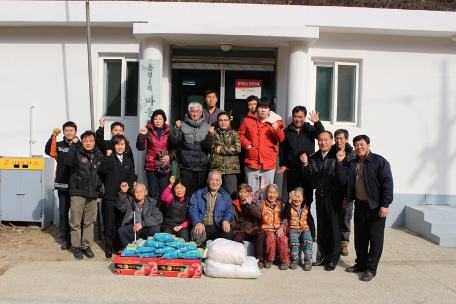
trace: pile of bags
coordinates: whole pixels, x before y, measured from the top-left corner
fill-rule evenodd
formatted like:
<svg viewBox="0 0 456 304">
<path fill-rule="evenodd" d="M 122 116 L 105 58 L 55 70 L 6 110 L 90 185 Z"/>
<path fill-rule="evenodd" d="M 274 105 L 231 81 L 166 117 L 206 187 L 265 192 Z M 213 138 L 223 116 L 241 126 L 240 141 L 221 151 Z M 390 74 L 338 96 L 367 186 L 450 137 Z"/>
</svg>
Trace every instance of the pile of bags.
<svg viewBox="0 0 456 304">
<path fill-rule="evenodd" d="M 257 260 L 253 257 L 247 256 L 244 244 L 222 238 L 218 238 L 212 242 L 203 253 L 203 258 L 206 258 L 204 265 L 204 271 L 207 276 L 221 278 L 241 278 L 248 279 L 258 278 L 261 274 L 258 267 Z"/>
<path fill-rule="evenodd" d="M 160 257 L 163 259 L 201 259 L 202 255 L 201 251 L 196 246 L 194 242 L 185 243 L 183 239 L 174 237 L 173 235 L 165 233 L 156 233 L 153 237 L 149 237 L 146 241 L 142 240 L 137 244 L 129 244 L 122 253 L 121 256 L 132 256 L 144 258 L 151 257 Z"/>
</svg>

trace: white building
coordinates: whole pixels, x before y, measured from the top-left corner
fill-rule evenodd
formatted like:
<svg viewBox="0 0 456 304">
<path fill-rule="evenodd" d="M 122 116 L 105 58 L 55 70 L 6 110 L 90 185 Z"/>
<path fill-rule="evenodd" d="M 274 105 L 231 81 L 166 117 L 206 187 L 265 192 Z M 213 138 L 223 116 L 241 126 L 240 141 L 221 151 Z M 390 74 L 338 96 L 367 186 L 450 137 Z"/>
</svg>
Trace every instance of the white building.
<svg viewBox="0 0 456 304">
<path fill-rule="evenodd" d="M 210 88 L 220 91 L 220 107 L 233 113 L 235 120 L 246 111 L 243 100 L 235 99 L 235 80 L 262 80 L 262 95 L 275 99 L 277 112 L 291 122 L 291 108 L 302 104 L 309 110 L 317 109 L 327 129 L 347 128 L 351 138 L 359 134 L 368 134 L 372 140 L 371 149 L 390 161 L 395 184 L 395 197 L 387 222 L 388 226 L 404 226 L 405 205 L 438 204 L 456 204 L 456 77 L 456 12 L 415 11 L 361 8 L 234 4 L 97 1 L 90 2 L 94 105 L 90 110 L 87 48 L 86 10 L 84 1 L 0 1 L 0 131 L 1 137 L 0 156 L 18 156 L 41 155 L 52 130 L 69 120 L 76 121 L 80 133 L 91 127 L 90 111 L 94 113 L 96 129 L 99 117 L 106 117 L 108 127 L 112 121 L 123 121 L 126 126 L 126 135 L 134 145 L 139 129 L 145 125 L 149 109 L 163 108 L 169 114 L 168 123 L 180 118 L 189 101 L 201 100 L 205 89 Z M 232 50 L 222 51 L 218 45 L 225 43 L 233 45 Z M 141 164 L 136 164 L 140 178 L 145 178 Z M 137 152 L 135 159 L 142 160 L 144 156 Z M 30 127 L 30 112 L 34 120 Z M 153 74 L 148 75 L 149 63 Z"/>
</svg>

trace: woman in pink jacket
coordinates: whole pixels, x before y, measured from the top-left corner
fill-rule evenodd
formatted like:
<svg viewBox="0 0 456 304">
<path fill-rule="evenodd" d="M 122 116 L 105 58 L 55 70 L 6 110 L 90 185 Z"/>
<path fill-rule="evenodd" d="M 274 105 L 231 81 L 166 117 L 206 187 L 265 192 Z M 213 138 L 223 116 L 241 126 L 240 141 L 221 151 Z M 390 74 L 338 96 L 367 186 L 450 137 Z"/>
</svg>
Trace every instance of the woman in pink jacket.
<svg viewBox="0 0 456 304">
<path fill-rule="evenodd" d="M 147 123 L 146 128 L 142 128 L 138 134 L 136 146 L 139 151 L 147 150 L 145 161 L 145 168 L 148 181 L 149 196 L 157 201 L 160 208 L 163 212 L 163 204 L 161 200 L 161 195 L 168 185 L 171 174 L 171 161 L 175 160 L 177 152 L 176 147 L 172 144 L 170 136 L 171 128 L 166 122 L 167 118 L 165 112 L 160 109 L 153 111 L 150 122 Z"/>
</svg>

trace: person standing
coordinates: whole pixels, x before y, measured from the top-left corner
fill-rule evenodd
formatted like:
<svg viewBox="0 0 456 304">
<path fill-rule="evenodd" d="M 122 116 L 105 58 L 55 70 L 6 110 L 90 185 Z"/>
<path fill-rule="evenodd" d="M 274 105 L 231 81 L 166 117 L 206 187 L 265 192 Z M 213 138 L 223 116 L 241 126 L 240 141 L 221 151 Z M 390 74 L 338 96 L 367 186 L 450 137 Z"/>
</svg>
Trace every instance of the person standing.
<svg viewBox="0 0 456 304">
<path fill-rule="evenodd" d="M 370 151 L 370 138 L 366 135 L 359 135 L 353 138 L 353 143 L 356 155 L 355 159 L 350 160 L 348 166 L 344 167 L 345 152 L 339 152 L 337 155 L 337 172 L 341 181 L 347 184 L 347 196 L 348 200 L 355 200 L 354 222 L 355 232 L 355 249 L 357 257 L 355 261 L 355 265 L 347 268 L 346 272 L 364 272 L 361 278 L 362 281 L 371 281 L 376 275 L 383 248 L 385 223 L 389 210 L 389 206 L 393 200 L 393 178 L 389 162 L 383 157 Z"/>
<path fill-rule="evenodd" d="M 71 168 L 65 165 L 65 159 L 67 155 L 73 139 L 76 137 L 77 131 L 77 126 L 73 121 L 68 121 L 62 125 L 64 136 L 63 141 L 57 142 L 57 136 L 60 134 L 61 130 L 57 128 L 53 130 L 53 133 L 51 137 L 48 141 L 45 147 L 45 153 L 55 159 L 57 164 L 54 183 L 55 182 L 54 188 L 58 191 L 59 205 L 59 234 L 62 241 L 61 249 L 66 250 L 70 248 L 71 244 L 70 229 L 69 220 L 70 200 L 68 185 L 70 177 Z"/>
<path fill-rule="evenodd" d="M 278 172 L 280 174 L 286 172 L 287 176 L 287 188 L 289 192 L 294 189 L 300 187 L 304 188 L 304 203 L 308 208 L 307 221 L 313 240 L 315 240 L 315 226 L 314 219 L 311 213 L 311 205 L 313 201 L 313 191 L 310 178 L 304 177 L 301 167 L 300 155 L 304 153 L 309 156 L 315 152 L 315 140 L 320 132 L 325 130 L 323 125 L 319 119 L 319 113 L 314 111 L 309 113 L 310 117 L 308 119 L 315 125 L 305 122 L 308 110 L 303 106 L 295 106 L 292 111 L 292 123 L 284 130 L 285 138 L 279 145 L 279 164 L 280 168 Z"/>
<path fill-rule="evenodd" d="M 238 131 L 244 120 L 248 115 L 248 114 L 252 114 L 255 115 L 257 109 L 258 97 L 253 95 L 250 95 L 246 100 L 246 104 L 248 111 L 248 112 L 240 117 L 239 122 Z M 240 171 L 241 171 L 237 178 L 239 184 L 245 183 L 245 150 L 243 147 L 239 156 L 240 166 Z"/>
<path fill-rule="evenodd" d="M 185 117 L 184 121 L 177 120 L 171 134 L 172 144 L 179 145 L 180 155 L 179 161 L 180 173 L 180 178 L 186 180 L 189 186 L 187 190 L 189 196 L 199 189 L 204 187 L 206 183 L 207 174 L 209 163 L 209 150 L 204 147 L 204 142 L 210 128 L 209 124 L 205 122 L 202 116 L 202 105 L 197 102 L 193 102 L 188 105 L 188 113 Z"/>
<path fill-rule="evenodd" d="M 164 207 L 161 198 L 162 193 L 163 193 L 168 185 L 172 170 L 171 163 L 176 159 L 177 149 L 172 143 L 170 134 L 171 130 L 170 126 L 166 123 L 167 118 L 165 112 L 160 109 L 154 111 L 149 122 L 147 123 L 146 128 L 141 129 L 137 137 L 136 148 L 140 151 L 146 150 L 145 165 L 146 174 L 148 181 L 148 195 L 158 202 L 159 208 L 164 212 Z"/>
<path fill-rule="evenodd" d="M 282 142 L 285 138 L 282 126 L 282 118 L 278 115 L 270 111 L 271 102 L 268 98 L 263 97 L 258 101 L 257 114 L 249 114 L 244 120 L 239 130 L 242 147 L 246 149 L 245 164 L 245 173 L 246 183 L 252 187 L 252 192 L 256 192 L 260 185 L 261 178 L 265 178 L 267 184 L 274 184 L 274 179 L 276 166 L 276 162 L 278 150 L 278 143 Z"/>
<path fill-rule="evenodd" d="M 218 93 L 213 90 L 207 90 L 205 93 L 205 98 L 206 108 L 203 109 L 203 115 L 204 121 L 210 125 L 210 126 L 217 127 L 217 118 L 219 113 L 223 112 L 224 111 L 216 107 L 218 100 Z"/>
<path fill-rule="evenodd" d="M 351 220 L 353 213 L 353 209 L 354 201 L 349 202 L 346 196 L 346 191 L 344 191 L 344 196 L 342 212 L 341 233 L 341 256 L 348 256 L 349 252 L 348 249 L 348 245 L 350 240 L 351 226 Z M 350 160 L 356 157 L 356 154 L 352 146 L 348 143 L 349 139 L 349 134 L 347 130 L 343 129 L 339 129 L 334 132 L 335 141 L 334 148 L 339 152 L 341 151 L 346 153 L 344 161 L 344 166 L 348 166 Z"/>
<path fill-rule="evenodd" d="M 96 132 L 96 144 L 104 156 L 108 155 L 107 154 L 107 151 L 111 149 L 111 144 L 110 140 L 104 140 L 104 132 L 105 120 L 106 119 L 102 118 L 98 121 L 100 121 L 100 126 L 98 130 Z M 116 121 L 111 124 L 111 136 L 120 135 L 124 135 L 125 127 L 121 122 Z M 126 153 L 126 157 L 130 158 L 134 165 L 134 158 L 133 153 L 130 146 L 127 150 Z"/>
<path fill-rule="evenodd" d="M 71 206 L 71 215 L 70 219 L 71 235 L 71 242 L 74 249 L 74 257 L 79 260 L 83 258 L 83 254 L 88 258 L 93 258 L 94 254 L 91 250 L 90 246 L 94 244 L 94 224 L 97 214 L 97 198 L 99 197 L 102 184 L 98 171 L 103 159 L 103 155 L 95 144 L 95 133 L 91 131 L 86 131 L 81 136 L 81 142 L 75 137 L 65 160 L 65 164 L 71 168 L 71 173 L 69 183 L 69 190 Z M 84 224 L 81 230 L 81 222 Z"/>
<path fill-rule="evenodd" d="M 344 188 L 336 173 L 336 149 L 332 148 L 333 136 L 330 131 L 323 131 L 317 136 L 318 145 L 320 149 L 309 157 L 305 153 L 300 156 L 302 162 L 303 172 L 304 176 L 311 178 L 311 182 L 312 188 L 316 189 L 317 232 L 317 241 L 320 254 L 320 259 L 312 265 L 317 266 L 326 265 L 326 270 L 331 271 L 335 269 L 340 257 L 341 251 L 341 213 Z"/>
<path fill-rule="evenodd" d="M 205 146 L 211 150 L 210 171 L 219 171 L 222 175 L 222 181 L 224 190 L 228 192 L 232 199 L 235 197 L 237 188 L 237 181 L 236 174 L 240 172 L 239 158 L 238 155 L 241 151 L 241 145 L 239 133 L 231 128 L 229 115 L 225 112 L 222 112 L 217 115 L 218 121 L 218 128 L 210 127 L 209 132 L 205 140 Z"/>
</svg>

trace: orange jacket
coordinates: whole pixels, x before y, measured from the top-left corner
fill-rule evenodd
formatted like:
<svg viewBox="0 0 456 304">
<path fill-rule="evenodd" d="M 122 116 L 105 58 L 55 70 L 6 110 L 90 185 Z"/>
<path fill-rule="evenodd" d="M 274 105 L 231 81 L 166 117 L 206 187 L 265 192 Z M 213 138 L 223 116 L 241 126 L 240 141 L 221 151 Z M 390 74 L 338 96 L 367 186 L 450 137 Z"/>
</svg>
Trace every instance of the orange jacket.
<svg viewBox="0 0 456 304">
<path fill-rule="evenodd" d="M 279 228 L 281 227 L 281 217 L 282 203 L 278 202 L 274 207 L 265 200 L 263 202 L 262 219 L 260 228 L 264 231 L 275 231 Z"/>
<path fill-rule="evenodd" d="M 287 232 L 291 229 L 302 231 L 309 228 L 307 221 L 308 207 L 304 206 L 300 216 L 298 211 L 293 205 L 291 208 L 291 215 L 287 220 L 288 224 L 287 228 Z"/>
</svg>

